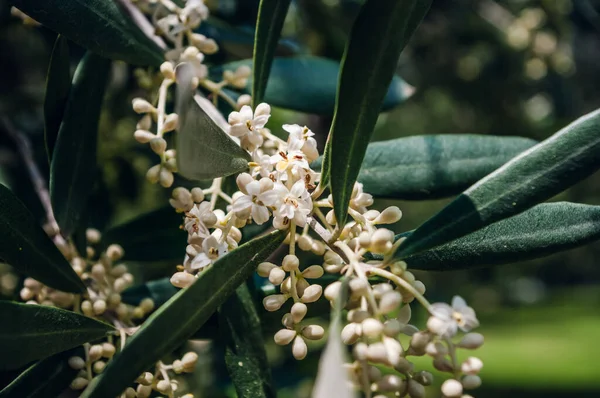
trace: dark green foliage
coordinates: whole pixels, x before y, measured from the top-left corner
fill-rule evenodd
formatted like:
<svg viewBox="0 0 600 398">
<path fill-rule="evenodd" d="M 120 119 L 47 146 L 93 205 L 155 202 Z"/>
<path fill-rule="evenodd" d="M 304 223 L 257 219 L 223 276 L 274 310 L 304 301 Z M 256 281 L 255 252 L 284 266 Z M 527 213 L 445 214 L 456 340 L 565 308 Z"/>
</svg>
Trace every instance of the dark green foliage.
<svg viewBox="0 0 600 398">
<path fill-rule="evenodd" d="M 389 0 L 368 0 L 362 7 L 353 25 L 343 58 L 336 100 L 336 106 L 327 146 L 329 164 L 324 164 L 323 172 L 330 184 L 336 218 L 339 225 L 344 225 L 347 215 L 349 200 L 383 101 L 395 71 L 398 57 L 429 8 L 431 0 L 411 0 L 407 1 Z"/>
<path fill-rule="evenodd" d="M 86 207 L 88 199 L 93 187 L 96 174 L 96 158 L 98 135 L 98 126 L 103 97 L 109 77 L 111 62 L 92 53 L 87 53 L 81 61 L 75 73 L 72 87 L 58 135 L 51 164 L 50 179 L 50 192 L 52 204 L 57 221 L 63 235 L 70 236 L 75 230 Z"/>
<path fill-rule="evenodd" d="M 2 355 L 0 359 L 0 369 L 15 369 L 32 362 L 81 345 L 87 342 L 99 339 L 114 331 L 112 326 L 70 311 L 46 306 L 26 304 L 4 301 L 0 301 L 0 351 Z"/>
<path fill-rule="evenodd" d="M 0 184 L 0 258 L 23 274 L 30 276 L 51 287 L 68 292 L 82 292 L 86 290 L 82 281 L 46 234 L 34 217 L 24 205 L 8 188 Z"/>
</svg>

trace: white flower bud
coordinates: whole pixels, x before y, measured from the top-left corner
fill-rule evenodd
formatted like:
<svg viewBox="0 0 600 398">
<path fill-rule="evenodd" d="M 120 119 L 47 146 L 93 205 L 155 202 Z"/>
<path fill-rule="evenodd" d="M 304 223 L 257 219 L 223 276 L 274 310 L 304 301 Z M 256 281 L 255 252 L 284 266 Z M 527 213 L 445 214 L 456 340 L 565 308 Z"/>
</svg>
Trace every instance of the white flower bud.
<svg viewBox="0 0 600 398">
<path fill-rule="evenodd" d="M 151 112 L 155 112 L 156 108 L 143 98 L 134 98 L 132 102 L 133 110 L 137 113 L 139 114 Z"/>
<path fill-rule="evenodd" d="M 423 386 L 428 386 L 432 384 L 433 382 L 433 376 L 430 372 L 424 371 L 418 371 L 420 372 L 416 372 L 413 376 L 413 379 Z"/>
<path fill-rule="evenodd" d="M 277 345 L 286 345 L 290 343 L 296 336 L 296 334 L 297 334 L 295 330 L 285 329 L 280 329 L 274 336 L 274 340 Z"/>
<path fill-rule="evenodd" d="M 124 253 L 123 249 L 120 245 L 116 244 L 112 244 L 106 249 L 106 254 L 110 260 L 115 261 L 116 261 L 123 257 Z"/>
<path fill-rule="evenodd" d="M 370 285 L 367 280 L 360 278 L 355 278 L 351 280 L 350 279 L 349 286 L 353 294 L 361 295 L 361 296 L 365 295 L 370 287 Z"/>
<path fill-rule="evenodd" d="M 461 367 L 461 371 L 466 374 L 469 375 L 477 375 L 481 370 L 483 366 L 483 362 L 478 358 L 474 357 L 469 357 L 462 363 Z"/>
<path fill-rule="evenodd" d="M 87 379 L 83 377 L 77 377 L 71 382 L 70 387 L 71 389 L 76 390 L 83 390 L 88 384 L 88 379 Z"/>
<path fill-rule="evenodd" d="M 450 379 L 448 380 L 447 380 L 442 384 L 441 389 L 442 393 L 447 397 L 458 397 L 462 396 L 463 388 L 462 384 L 458 381 L 454 379 Z"/>
<path fill-rule="evenodd" d="M 307 307 L 304 303 L 298 302 L 294 303 L 292 307 L 290 312 L 292 316 L 294 323 L 298 323 L 302 321 L 303 320 L 307 312 Z"/>
<path fill-rule="evenodd" d="M 265 278 L 269 277 L 271 270 L 277 267 L 275 264 L 268 262 L 263 262 L 258 265 L 257 270 L 258 275 Z"/>
<path fill-rule="evenodd" d="M 411 398 L 425 398 L 426 396 L 425 388 L 419 383 L 416 380 L 412 379 L 408 381 L 408 389 L 407 391 Z"/>
<path fill-rule="evenodd" d="M 395 367 L 399 363 L 403 350 L 401 343 L 396 339 L 385 336 L 383 338 L 383 343 L 386 349 L 388 358 L 388 363 Z"/>
<path fill-rule="evenodd" d="M 362 329 L 359 324 L 355 323 L 349 323 L 342 329 L 341 334 L 341 339 L 344 344 L 351 345 L 355 343 L 360 337 L 362 333 Z"/>
<path fill-rule="evenodd" d="M 136 381 L 138 383 L 145 386 L 149 386 L 153 383 L 154 379 L 154 377 L 152 373 L 148 372 L 145 372 L 137 378 Z"/>
<path fill-rule="evenodd" d="M 304 340 L 301 336 L 296 336 L 293 343 L 292 349 L 292 353 L 295 359 L 300 360 L 304 359 L 306 357 L 308 348 L 305 341 Z"/>
<path fill-rule="evenodd" d="M 325 289 L 324 294 L 326 299 L 330 301 L 333 301 L 338 298 L 341 290 L 342 283 L 339 281 L 335 281 L 327 286 Z"/>
<path fill-rule="evenodd" d="M 106 363 L 103 361 L 96 361 L 93 365 L 93 371 L 97 374 L 102 373 L 102 372 L 106 366 Z"/>
<path fill-rule="evenodd" d="M 453 366 L 451 362 L 447 359 L 443 357 L 439 356 L 439 357 L 434 358 L 433 363 L 434 368 L 440 371 L 445 372 L 452 372 L 453 370 Z"/>
<path fill-rule="evenodd" d="M 117 307 L 121 302 L 121 295 L 117 293 L 112 293 L 108 296 L 107 300 L 107 304 L 108 308 L 113 309 Z"/>
<path fill-rule="evenodd" d="M 374 221 L 380 214 L 380 212 L 376 210 L 369 210 L 363 214 L 363 217 L 370 221 Z"/>
<path fill-rule="evenodd" d="M 161 137 L 155 137 L 150 140 L 150 146 L 153 151 L 154 152 L 159 155 L 161 155 L 165 152 L 167 145 L 166 141 Z"/>
<path fill-rule="evenodd" d="M 236 183 L 238 187 L 244 194 L 248 195 L 248 193 L 246 189 L 247 184 L 254 181 L 254 179 L 250 174 L 246 173 L 242 173 L 238 175 L 236 179 Z"/>
<path fill-rule="evenodd" d="M 118 318 L 122 320 L 125 319 L 129 318 L 129 310 L 128 306 L 123 303 L 120 303 L 117 307 L 115 311 L 117 314 Z"/>
<path fill-rule="evenodd" d="M 286 272 L 281 269 L 282 268 L 276 267 L 272 268 L 269 274 L 269 280 L 272 284 L 276 285 L 280 285 L 282 283 L 286 276 Z"/>
<path fill-rule="evenodd" d="M 282 264 L 282 267 L 284 271 L 290 272 L 298 269 L 299 265 L 299 260 L 297 256 L 290 254 L 289 254 L 284 257 Z"/>
<path fill-rule="evenodd" d="M 161 186 L 165 188 L 169 188 L 173 183 L 174 179 L 174 177 L 173 173 L 169 170 L 165 168 L 162 168 L 159 173 L 159 182 Z"/>
<path fill-rule="evenodd" d="M 80 370 L 84 368 L 85 366 L 85 362 L 83 358 L 77 356 L 73 356 L 68 359 L 68 363 L 71 368 L 75 370 Z"/>
<path fill-rule="evenodd" d="M 143 144 L 147 143 L 156 138 L 156 135 L 152 133 L 149 131 L 139 129 L 134 132 L 134 137 L 136 141 Z"/>
<path fill-rule="evenodd" d="M 461 340 L 458 344 L 458 347 L 469 349 L 476 349 L 482 346 L 484 342 L 484 337 L 482 334 L 478 333 L 467 333 Z"/>
<path fill-rule="evenodd" d="M 367 360 L 369 348 L 366 343 L 360 342 L 354 346 L 353 353 L 354 356 L 357 360 L 362 361 Z"/>
<path fill-rule="evenodd" d="M 125 274 L 128 270 L 127 266 L 124 264 L 120 264 L 115 266 L 110 270 L 110 274 L 115 277 L 119 277 Z"/>
<path fill-rule="evenodd" d="M 152 125 L 152 116 L 149 114 L 145 114 L 136 124 L 136 129 L 145 130 L 150 130 L 150 129 Z"/>
<path fill-rule="evenodd" d="M 383 376 L 381 370 L 374 366 L 369 366 L 367 371 L 368 377 L 371 382 L 376 382 L 382 379 Z"/>
<path fill-rule="evenodd" d="M 402 329 L 402 324 L 396 319 L 390 319 L 386 321 L 385 322 L 383 328 L 383 332 L 386 336 L 393 337 L 397 336 L 401 331 Z"/>
<path fill-rule="evenodd" d="M 394 392 L 401 391 L 404 387 L 404 380 L 400 377 L 396 375 L 388 375 L 383 376 L 381 380 L 376 383 L 376 390 L 380 392 Z"/>
<path fill-rule="evenodd" d="M 301 297 L 301 301 L 304 303 L 311 303 L 317 301 L 320 297 L 322 293 L 322 288 L 320 285 L 314 284 L 309 286 L 304 290 L 304 291 Z"/>
<path fill-rule="evenodd" d="M 334 211 L 332 210 L 330 210 L 326 215 L 326 220 L 330 225 L 334 225 L 336 224 L 336 220 Z"/>
<path fill-rule="evenodd" d="M 201 220 L 205 225 L 206 226 L 210 228 L 214 226 L 218 221 L 218 217 L 215 213 L 210 211 L 207 211 L 201 215 Z"/>
<path fill-rule="evenodd" d="M 431 340 L 431 335 L 425 332 L 417 332 L 412 336 L 410 344 L 412 348 L 416 349 L 417 350 L 423 350 Z"/>
<path fill-rule="evenodd" d="M 245 105 L 251 106 L 252 97 L 250 95 L 246 94 L 243 94 L 239 96 L 237 100 L 237 104 L 240 108 Z"/>
<path fill-rule="evenodd" d="M 394 366 L 395 370 L 401 373 L 412 373 L 414 369 L 414 364 L 403 357 L 398 357 Z"/>
<path fill-rule="evenodd" d="M 146 176 L 147 181 L 154 184 L 158 182 L 161 170 L 161 165 L 159 164 L 154 166 L 153 166 L 147 171 Z"/>
<path fill-rule="evenodd" d="M 373 220 L 373 224 L 392 224 L 397 222 L 402 218 L 402 213 L 400 209 L 396 206 L 392 206 L 385 209 L 380 213 L 378 217 Z"/>
<path fill-rule="evenodd" d="M 185 353 L 181 360 L 184 367 L 184 368 L 188 369 L 192 369 L 198 361 L 198 357 L 197 353 L 191 351 L 189 352 Z"/>
<path fill-rule="evenodd" d="M 90 317 L 93 316 L 93 309 L 91 301 L 85 300 L 81 303 L 81 310 L 83 314 Z"/>
<path fill-rule="evenodd" d="M 102 281 L 104 277 L 106 274 L 106 270 L 103 264 L 99 263 L 92 265 L 91 273 L 95 280 Z"/>
<path fill-rule="evenodd" d="M 24 279 L 24 286 L 35 291 L 35 290 L 39 290 L 42 286 L 42 284 L 38 281 L 32 278 L 29 277 Z M 73 264 L 74 266 L 76 262 L 79 263 L 83 263 L 80 265 L 85 266 L 82 259 L 79 257 L 77 257 L 73 259 Z"/>
<path fill-rule="evenodd" d="M 99 243 L 101 238 L 101 234 L 99 230 L 93 228 L 90 228 L 86 229 L 86 239 L 89 244 L 95 244 Z"/>
<path fill-rule="evenodd" d="M 312 252 L 317 255 L 320 256 L 321 256 L 325 253 L 326 249 L 326 247 L 324 243 L 320 241 L 314 239 L 311 248 Z"/>
<path fill-rule="evenodd" d="M 384 344 L 380 342 L 376 342 L 368 346 L 367 354 L 367 358 L 371 361 L 375 363 L 385 364 L 389 364 L 388 359 L 388 354 L 386 348 Z"/>
<path fill-rule="evenodd" d="M 372 318 L 367 318 L 361 323 L 362 329 L 362 333 L 366 336 L 370 338 L 375 338 L 380 336 L 383 330 L 383 324 L 379 320 Z"/>
<path fill-rule="evenodd" d="M 282 324 L 285 328 L 290 329 L 294 329 L 296 324 L 291 313 L 286 313 L 282 318 Z"/>
<path fill-rule="evenodd" d="M 89 360 L 93 362 L 96 361 L 102 357 L 102 354 L 103 350 L 102 345 L 92 345 L 89 350 Z"/>
<path fill-rule="evenodd" d="M 143 318 L 145 314 L 143 310 L 139 307 L 135 307 L 132 312 L 132 318 L 137 319 L 141 319 Z"/>
<path fill-rule="evenodd" d="M 323 268 L 318 265 L 314 265 L 307 268 L 302 272 L 302 276 L 305 278 L 310 279 L 317 279 L 323 276 L 324 272 Z"/>
<path fill-rule="evenodd" d="M 370 245 L 371 241 L 371 235 L 368 231 L 364 231 L 359 234 L 358 241 L 358 243 L 362 249 L 368 249 Z"/>
<path fill-rule="evenodd" d="M 171 277 L 170 281 L 173 286 L 180 288 L 184 288 L 189 286 L 194 282 L 196 278 L 193 275 L 186 272 L 177 272 Z"/>
<path fill-rule="evenodd" d="M 106 342 L 101 345 L 102 347 L 102 357 L 109 359 L 113 357 L 115 353 L 116 350 L 114 345 L 110 343 Z"/>
<path fill-rule="evenodd" d="M 140 302 L 139 307 L 145 312 L 143 313 L 147 314 L 153 311 L 155 307 L 155 305 L 154 301 L 150 298 L 145 298 Z"/>
<path fill-rule="evenodd" d="M 300 235 L 297 240 L 298 246 L 301 250 L 306 251 L 311 251 L 313 240 L 310 236 L 306 235 Z"/>
<path fill-rule="evenodd" d="M 150 386 L 139 384 L 136 389 L 137 397 L 138 398 L 149 398 L 152 392 L 152 388 Z"/>
<path fill-rule="evenodd" d="M 30 289 L 27 287 L 23 287 L 20 292 L 20 296 L 23 301 L 27 301 L 32 299 L 34 296 L 34 292 Z"/>
<path fill-rule="evenodd" d="M 265 297 L 263 300 L 263 306 L 264 306 L 266 310 L 271 312 L 276 311 L 281 308 L 282 305 L 284 304 L 288 297 L 286 295 L 280 294 L 275 294 Z"/>
<path fill-rule="evenodd" d="M 195 203 L 199 203 L 203 201 L 205 197 L 205 196 L 202 189 L 198 187 L 196 187 L 191 190 L 192 199 Z"/>
<path fill-rule="evenodd" d="M 481 384 L 482 382 L 480 377 L 476 375 L 466 375 L 462 380 L 462 384 L 465 389 L 474 389 L 478 388 Z"/>
<path fill-rule="evenodd" d="M 384 294 L 381 298 L 379 304 L 379 309 L 382 314 L 387 314 L 397 309 L 402 301 L 402 297 L 400 293 L 396 291 L 391 291 Z"/>
<path fill-rule="evenodd" d="M 172 390 L 171 385 L 167 380 L 160 380 L 156 385 L 156 390 L 162 394 L 167 394 Z"/>
<path fill-rule="evenodd" d="M 370 313 L 368 311 L 361 309 L 353 309 L 348 312 L 347 317 L 348 321 L 358 323 L 360 323 L 370 317 Z"/>
<path fill-rule="evenodd" d="M 429 355 L 433 357 L 444 356 L 448 353 L 448 351 L 445 345 L 438 341 L 434 341 L 436 342 L 429 342 L 425 348 L 425 352 Z"/>
<path fill-rule="evenodd" d="M 426 286 L 420 281 L 418 280 L 413 283 L 414 288 L 422 295 L 424 295 L 426 291 Z"/>
<path fill-rule="evenodd" d="M 171 80 L 175 80 L 175 73 L 173 65 L 171 62 L 165 62 L 161 64 L 160 69 L 161 72 L 164 77 L 165 78 Z"/>
<path fill-rule="evenodd" d="M 107 306 L 105 301 L 101 299 L 96 301 L 93 304 L 93 310 L 94 314 L 98 316 L 103 314 L 106 310 L 106 308 Z"/>
<path fill-rule="evenodd" d="M 322 327 L 318 325 L 309 325 L 303 328 L 302 327 L 301 334 L 306 338 L 312 340 L 317 340 L 321 339 L 324 335 L 325 332 L 323 327 Z"/>
<path fill-rule="evenodd" d="M 168 132 L 172 131 L 176 129 L 178 125 L 178 116 L 176 113 L 172 113 L 168 115 L 167 115 L 164 122 L 163 128 L 163 132 Z"/>
<path fill-rule="evenodd" d="M 271 106 L 266 103 L 261 103 L 259 104 L 258 104 L 255 110 L 254 115 L 255 117 L 260 116 L 266 116 L 270 115 L 271 111 Z M 250 69 L 248 68 L 242 72 L 242 75 L 246 76 L 246 77 L 250 75 Z M 241 67 L 239 68 L 238 69 L 237 74 L 240 75 L 240 71 Z"/>
<path fill-rule="evenodd" d="M 384 228 L 378 228 L 373 234 L 371 238 L 371 244 L 370 249 L 373 253 L 380 254 L 384 254 L 391 250 L 393 244 L 394 234 L 392 231 Z"/>
</svg>

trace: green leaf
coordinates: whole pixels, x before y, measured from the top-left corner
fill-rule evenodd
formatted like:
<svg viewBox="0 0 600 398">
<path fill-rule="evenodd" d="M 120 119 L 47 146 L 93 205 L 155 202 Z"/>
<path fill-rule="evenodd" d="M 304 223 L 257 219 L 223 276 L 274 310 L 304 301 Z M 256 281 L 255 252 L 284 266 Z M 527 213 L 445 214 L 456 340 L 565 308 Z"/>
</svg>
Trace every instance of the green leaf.
<svg viewBox="0 0 600 398">
<path fill-rule="evenodd" d="M 568 250 L 600 239 L 600 206 L 595 206 L 565 202 L 540 204 L 522 213 L 490 225 L 468 235 L 432 249 L 418 253 L 405 259 L 411 269 L 439 271 L 451 271 L 475 267 L 507 264 L 547 256 L 562 251 Z M 410 236 L 409 232 L 397 236 L 397 238 Z"/>
<path fill-rule="evenodd" d="M 78 293 L 85 292 L 85 285 L 50 239 L 39 225 L 33 215 L 25 206 L 8 188 L 0 183 L 0 258 L 20 272 L 56 289 L 68 292 Z"/>
<path fill-rule="evenodd" d="M 459 194 L 471 185 L 504 164 L 518 154 L 536 144 L 535 140 L 519 137 L 490 136 L 482 135 L 422 135 L 369 143 L 357 180 L 363 184 L 363 189 L 374 196 L 407 200 L 426 200 L 442 198 Z M 323 163 L 318 159 L 310 167 L 317 168 Z"/>
<path fill-rule="evenodd" d="M 102 247 L 105 248 L 116 242 L 124 248 L 124 261 L 144 261 L 181 260 L 185 254 L 186 240 L 186 233 L 179 228 L 184 218 L 170 206 L 166 206 L 142 215 L 127 222 L 112 227 L 103 233 L 102 240 Z"/>
<path fill-rule="evenodd" d="M 68 364 L 68 360 L 71 356 L 84 354 L 81 349 L 77 348 L 51 356 L 40 361 L 31 366 L 21 374 L 0 392 L 0 398 L 39 398 L 58 397 L 63 391 L 67 389 L 79 371 L 71 368 Z"/>
<path fill-rule="evenodd" d="M 81 61 L 75 73 L 73 84 L 64 116 L 59 132 L 50 169 L 50 190 L 51 200 L 55 215 L 63 235 L 68 236 L 75 230 L 88 201 L 89 196 L 92 190 L 96 173 L 96 158 L 98 135 L 98 125 L 104 92 L 110 72 L 111 62 L 97 55 L 88 52 Z"/>
<path fill-rule="evenodd" d="M 263 261 L 282 243 L 285 233 L 278 231 L 254 240 L 241 246 L 218 260 L 199 275 L 197 281 L 189 287 L 180 291 L 146 320 L 142 326 L 129 340 L 124 350 L 114 357 L 102 374 L 98 382 L 83 393 L 82 398 L 100 398 L 118 396 L 142 371 L 181 344 L 202 326 L 223 302 L 252 274 L 259 262 Z"/>
<path fill-rule="evenodd" d="M 47 155 L 50 163 L 57 138 L 58 133 L 62 120 L 71 86 L 70 62 L 68 41 L 63 35 L 58 35 L 54 45 L 47 74 L 46 85 L 46 89 L 44 101 L 44 118 L 45 126 L 44 135 Z"/>
<path fill-rule="evenodd" d="M 228 135 L 207 113 L 202 106 L 212 106 L 201 98 L 195 99 L 191 83 L 193 73 L 189 65 L 184 64 L 177 67 L 178 91 L 177 105 L 179 118 L 178 132 L 176 142 L 178 172 L 184 177 L 193 180 L 211 179 L 239 173 L 248 169 L 248 163 L 251 159 L 250 155 L 235 142 Z"/>
<path fill-rule="evenodd" d="M 81 345 L 84 343 L 102 338 L 115 330 L 112 326 L 88 317 L 66 310 L 39 305 L 24 304 L 7 301 L 0 301 L 0 351 L 2 355 L 0 359 L 0 369 L 15 369 L 32 362 Z"/>
<path fill-rule="evenodd" d="M 595 172 L 600 166 L 600 109 L 578 119 L 549 138 L 519 155 L 497 170 L 476 183 L 438 213 L 422 225 L 402 243 L 394 254 L 394 258 L 405 258 L 416 253 L 446 243 L 475 231 L 495 222 L 526 210 L 538 203 L 548 199 Z"/>
<path fill-rule="evenodd" d="M 357 177 L 386 92 L 394 75 L 398 57 L 429 8 L 432 0 L 367 0 L 361 9 L 353 25 L 348 43 L 343 57 L 336 101 L 336 106 L 328 143 L 330 147 L 330 164 L 336 166 L 328 168 L 330 175 L 324 178 L 329 179 L 335 214 L 338 224 L 344 226 L 350 198 Z"/>
<path fill-rule="evenodd" d="M 107 58 L 120 60 L 137 65 L 151 65 L 158 66 L 164 61 L 163 50 L 158 43 L 144 34 L 129 17 L 120 11 L 115 1 L 101 0 L 46 0 L 41 2 L 36 0 L 9 0 L 13 5 L 46 27 L 59 33 L 79 45 Z"/>
<path fill-rule="evenodd" d="M 334 112 L 336 93 L 336 84 L 339 73 L 339 63 L 329 59 L 310 56 L 299 56 L 297 57 L 274 58 L 263 100 L 273 106 L 315 114 L 330 115 Z M 413 88 L 397 76 L 393 77 L 383 103 L 382 110 L 388 110 L 405 100 L 412 94 Z M 253 67 L 252 60 L 248 59 L 234 62 L 211 68 L 211 76 L 220 80 L 223 70 L 234 70 L 243 65 Z M 250 79 L 244 92 L 250 94 L 252 89 L 253 79 Z"/>
<path fill-rule="evenodd" d="M 219 311 L 219 324 L 220 336 L 225 344 L 225 363 L 239 398 L 270 397 L 276 397 L 276 393 L 273 387 L 265 349 L 265 343 L 262 336 L 260 320 L 249 290 L 246 284 L 242 284 L 230 298 L 224 303 Z"/>
<path fill-rule="evenodd" d="M 275 52 L 291 0 L 261 0 L 259 6 L 256 28 L 255 40 L 253 58 L 253 72 L 252 95 L 253 107 L 262 102 L 265 92 Z"/>
</svg>

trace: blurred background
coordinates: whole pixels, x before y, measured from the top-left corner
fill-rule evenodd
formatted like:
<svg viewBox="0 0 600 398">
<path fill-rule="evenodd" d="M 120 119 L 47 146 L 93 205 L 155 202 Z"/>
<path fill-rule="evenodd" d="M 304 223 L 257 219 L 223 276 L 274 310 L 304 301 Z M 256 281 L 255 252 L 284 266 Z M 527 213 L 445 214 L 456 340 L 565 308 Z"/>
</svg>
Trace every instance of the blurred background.
<svg viewBox="0 0 600 398">
<path fill-rule="evenodd" d="M 481 134 L 529 137 L 540 141 L 580 116 L 600 106 L 600 0 L 435 0 L 431 10 L 398 61 L 398 74 L 415 89 L 410 99 L 380 117 L 374 135 L 374 141 L 421 134 Z M 600 397 L 600 346 L 594 341 L 600 334 L 600 243 L 545 258 L 506 266 L 451 273 L 419 273 L 418 277 L 426 284 L 430 301 L 448 301 L 457 292 L 477 310 L 487 342 L 477 354 L 484 360 L 483 386 L 473 394 L 480 397 Z M 132 97 L 151 95 L 153 73 L 115 62 L 100 126 L 100 148 L 96 190 L 90 201 L 89 224 L 101 230 L 164 206 L 170 192 L 145 182 L 145 171 L 157 161 L 153 152 L 133 140 L 136 118 L 130 106 Z M 48 164 L 44 151 L 42 106 L 48 62 L 56 34 L 42 27 L 33 26 L 12 15 L 7 1 L 0 0 L 0 112 L 29 137 L 38 164 L 47 178 Z M 340 60 L 348 32 L 361 2 L 357 0 L 294 0 L 286 22 L 279 55 L 312 54 Z M 210 0 L 212 18 L 205 34 L 215 38 L 224 52 L 208 61 L 216 63 L 251 57 L 253 28 L 258 6 L 257 0 Z M 275 378 L 282 397 L 307 397 L 316 370 L 318 352 L 298 364 L 291 360 L 288 352 L 268 345 Z M 10 186 L 42 222 L 43 212 L 13 141 L 0 128 L 0 182 Z M 206 365 L 197 387 L 206 396 L 234 396 L 216 354 Z M 396 202 L 405 216 L 396 226 L 398 233 L 414 228 L 449 201 Z M 277 110 L 269 123 L 272 129 L 284 122 L 306 124 L 317 134 L 321 150 L 332 118 Z M 600 176 L 596 174 L 554 199 L 600 205 Z M 177 260 L 138 264 L 138 273 L 143 280 L 164 276 L 173 270 Z M 73 44 L 71 50 L 73 69 L 84 51 Z M 391 201 L 377 201 L 376 207 L 390 206 Z M 11 282 L 1 279 L 4 294 Z M 429 360 L 417 362 L 425 368 L 430 367 Z M 423 322 L 423 313 L 415 316 Z"/>
</svg>

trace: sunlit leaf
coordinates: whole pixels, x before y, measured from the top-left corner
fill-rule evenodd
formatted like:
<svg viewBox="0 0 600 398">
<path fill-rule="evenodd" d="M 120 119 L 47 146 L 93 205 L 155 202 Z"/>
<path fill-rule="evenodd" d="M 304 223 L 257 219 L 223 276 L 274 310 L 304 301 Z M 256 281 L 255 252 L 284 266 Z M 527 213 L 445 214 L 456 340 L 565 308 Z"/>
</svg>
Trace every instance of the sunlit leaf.
<svg viewBox="0 0 600 398">
<path fill-rule="evenodd" d="M 600 109 L 580 118 L 539 144 L 524 152 L 468 189 L 456 199 L 412 233 L 400 246 L 393 257 L 404 258 L 427 249 L 446 243 L 475 231 L 495 222 L 521 212 L 541 202 L 550 198 L 595 172 L 600 166 Z"/>
<path fill-rule="evenodd" d="M 15 369 L 32 362 L 78 346 L 84 343 L 102 338 L 115 330 L 112 326 L 74 312 L 47 306 L 17 303 L 8 301 L 0 301 L 0 351 L 2 355 L 0 359 L 0 369 Z"/>
<path fill-rule="evenodd" d="M 331 165 L 325 166 L 324 172 L 329 174 L 324 179 L 329 182 L 333 199 L 335 215 L 339 225 L 344 225 L 350 198 L 374 127 L 387 91 L 395 73 L 398 57 L 429 8 L 432 0 L 367 0 L 361 8 L 352 28 L 342 62 L 336 101 L 336 107 L 328 141 L 328 158 Z"/>
<path fill-rule="evenodd" d="M 35 218 L 25 206 L 8 188 L 0 184 L 0 258 L 5 262 L 13 266 L 19 272 L 32 277 L 49 286 L 63 291 L 79 293 L 85 291 L 85 285 L 40 226 Z"/>
</svg>

